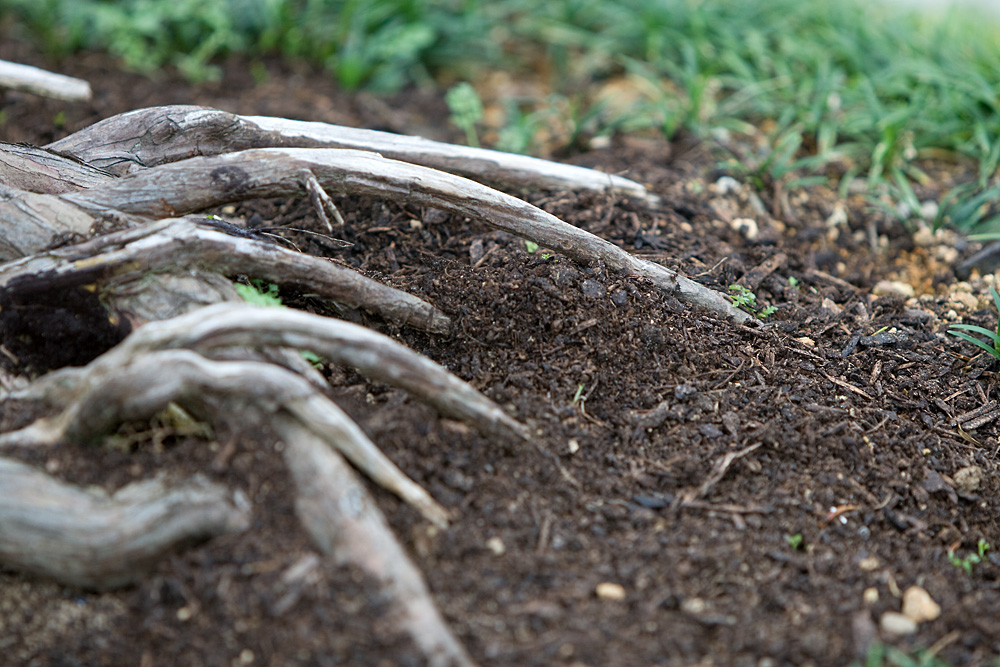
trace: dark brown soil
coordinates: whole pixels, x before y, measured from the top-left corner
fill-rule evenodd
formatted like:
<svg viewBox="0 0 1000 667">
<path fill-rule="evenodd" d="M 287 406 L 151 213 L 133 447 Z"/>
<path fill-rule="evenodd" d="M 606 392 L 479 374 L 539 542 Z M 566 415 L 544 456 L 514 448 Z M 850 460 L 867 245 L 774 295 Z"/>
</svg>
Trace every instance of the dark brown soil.
<svg viewBox="0 0 1000 667">
<path fill-rule="evenodd" d="M 644 282 L 581 266 L 470 221 L 428 210 L 355 199 L 341 201 L 348 250 L 330 249 L 312 235 L 288 234 L 304 250 L 329 254 L 431 301 L 455 319 L 455 335 L 442 339 L 369 321 L 469 381 L 533 428 L 537 444 L 512 451 L 477 436 L 399 393 L 332 368 L 333 396 L 401 467 L 460 517 L 439 534 L 387 493 L 374 490 L 398 535 L 423 571 L 446 619 L 482 665 L 843 665 L 860 658 L 877 638 L 909 650 L 929 646 L 954 665 L 982 664 L 1000 652 L 1000 560 L 991 553 L 968 573 L 948 560 L 974 553 L 979 539 L 999 545 L 996 422 L 963 432 L 954 418 L 998 397 L 996 365 L 944 333 L 942 299 L 919 302 L 870 295 L 872 285 L 893 274 L 902 252 L 914 257 L 911 238 L 867 211 L 863 201 L 848 201 L 849 229 L 831 233 L 834 194 L 820 187 L 799 198 L 760 196 L 776 220 L 754 211 L 747 189 L 719 195 L 714 160 L 706 149 L 618 139 L 610 148 L 567 158 L 648 183 L 664 199 L 661 207 L 570 193 L 527 193 L 526 198 L 564 219 L 722 290 L 739 279 L 778 310 L 761 329 L 733 326 L 661 295 Z M 220 539 L 167 560 L 139 587 L 104 595 L 78 591 L 8 573 L 0 573 L 0 636 L 4 664 L 57 665 L 420 665 L 409 641 L 387 622 L 384 601 L 356 571 L 325 564 L 314 587 L 288 592 L 280 575 L 312 550 L 295 520 L 286 474 L 270 440 L 260 434 L 231 444 L 172 439 L 127 453 L 69 446 L 29 458 L 70 480 L 116 487 L 160 470 L 203 470 L 246 492 L 255 503 L 255 523 L 246 534 Z M 245 62 L 228 63 L 222 83 L 191 87 L 169 75 L 153 80 L 121 72 L 99 55 L 59 64 L 42 62 L 26 45 L 0 42 L 0 58 L 45 65 L 92 81 L 95 102 L 75 106 L 2 91 L 2 139 L 43 144 L 111 114 L 145 106 L 193 102 L 240 113 L 318 120 L 459 140 L 439 95 L 412 92 L 388 99 L 342 93 L 317 71 L 269 62 L 267 81 L 255 83 Z M 879 621 L 910 585 L 923 587 L 943 611 L 908 638 L 880 634 Z M 316 228 L 307 201 L 253 202 L 226 212 L 256 225 Z M 752 244 L 726 223 L 727 214 L 758 219 L 762 235 Z M 872 255 L 863 232 L 871 222 L 890 239 L 887 251 Z M 324 305 L 288 293 L 289 302 L 326 312 Z M 986 310 L 963 314 L 966 321 L 991 326 Z"/>
</svg>

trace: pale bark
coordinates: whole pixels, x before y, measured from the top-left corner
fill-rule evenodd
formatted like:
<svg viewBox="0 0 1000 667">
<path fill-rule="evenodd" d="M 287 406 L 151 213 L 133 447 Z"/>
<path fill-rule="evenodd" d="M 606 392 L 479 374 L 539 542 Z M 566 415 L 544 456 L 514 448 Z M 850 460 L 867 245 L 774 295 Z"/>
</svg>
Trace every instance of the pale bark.
<svg viewBox="0 0 1000 667">
<path fill-rule="evenodd" d="M 337 263 L 243 236 L 235 236 L 213 221 L 190 218 L 161 220 L 95 238 L 83 243 L 50 251 L 16 262 L 0 265 L 0 287 L 14 288 L 18 281 L 41 275 L 54 284 L 86 284 L 101 281 L 111 293 L 109 302 L 121 310 L 149 320 L 152 313 L 142 313 L 134 301 L 131 286 L 116 294 L 116 286 L 129 285 L 151 275 L 180 270 L 188 274 L 196 269 L 204 273 L 219 273 L 227 276 L 246 275 L 316 295 L 352 309 L 363 308 L 394 324 L 411 326 L 434 333 L 447 333 L 451 320 L 442 312 L 422 299 L 380 283 Z M 191 303 L 199 288 L 195 286 L 185 292 L 192 293 Z"/>
<path fill-rule="evenodd" d="M 604 239 L 571 225 L 519 199 L 464 178 L 359 151 L 320 149 L 257 149 L 208 158 L 194 158 L 138 172 L 104 186 L 62 195 L 61 199 L 93 212 L 111 210 L 138 215 L 164 217 L 251 198 L 285 196 L 303 191 L 303 171 L 310 172 L 329 193 L 373 196 L 399 202 L 431 206 L 481 221 L 488 226 L 511 233 L 585 263 L 605 263 L 611 270 L 648 278 L 661 290 L 741 323 L 754 323 L 753 317 L 734 307 L 728 297 L 659 265 L 633 256 Z"/>
<path fill-rule="evenodd" d="M 249 501 L 239 492 L 233 493 L 199 475 L 172 485 L 158 479 L 134 483 L 110 495 L 102 491 L 86 490 L 58 481 L 22 463 L 0 457 L 0 564 L 47 577 L 70 585 L 100 589 L 119 587 L 136 582 L 157 562 L 174 550 L 224 534 L 245 530 L 249 524 Z"/>
<path fill-rule="evenodd" d="M 209 108 L 179 105 L 140 109 L 106 119 L 52 144 L 47 147 L 122 175 L 131 171 L 200 155 L 205 156 L 254 148 L 281 147 L 358 149 L 378 153 L 386 157 L 464 176 L 485 184 L 529 190 L 545 189 L 611 191 L 620 196 L 630 196 L 654 202 L 659 199 L 635 181 L 585 168 L 557 163 L 526 156 L 432 141 L 424 138 L 320 123 L 259 116 L 240 116 Z"/>
<path fill-rule="evenodd" d="M 75 190 L 88 188 L 115 180 L 115 175 L 96 168 L 78 160 L 55 154 L 47 150 L 20 144 L 12 144 L 0 142 L 0 182 L 7 187 L 42 194 L 58 194 Z"/>
<path fill-rule="evenodd" d="M 251 423 L 281 412 L 289 414 L 341 452 L 369 477 L 410 504 L 432 522 L 440 526 L 447 525 L 448 512 L 396 467 L 335 404 L 321 395 L 301 376 L 274 365 L 255 362 L 214 362 L 186 349 L 133 354 L 139 350 L 118 346 L 105 358 L 97 360 L 85 369 L 73 388 L 64 384 L 62 391 L 63 408 L 58 414 L 40 419 L 21 429 L 0 434 L 0 448 L 52 446 L 63 441 L 87 443 L 109 433 L 123 422 L 148 419 L 174 402 L 199 419 L 211 421 L 222 413 L 230 415 L 246 412 L 241 421 Z M 217 407 L 221 400 L 228 408 L 223 411 Z"/>
<path fill-rule="evenodd" d="M 412 637 L 429 665 L 436 667 L 467 667 L 474 664 L 450 631 L 435 605 L 421 575 L 397 541 L 379 509 L 350 468 L 311 431 L 304 430 L 294 421 L 278 416 L 272 424 L 285 442 L 285 459 L 296 485 L 296 511 L 301 522 L 319 549 L 340 564 L 350 563 L 360 568 L 381 584 L 396 620 Z"/>
<path fill-rule="evenodd" d="M 46 97 L 71 101 L 89 101 L 92 96 L 91 86 L 87 81 L 46 71 L 35 67 L 0 60 L 0 88 L 7 88 L 26 92 Z"/>
</svg>

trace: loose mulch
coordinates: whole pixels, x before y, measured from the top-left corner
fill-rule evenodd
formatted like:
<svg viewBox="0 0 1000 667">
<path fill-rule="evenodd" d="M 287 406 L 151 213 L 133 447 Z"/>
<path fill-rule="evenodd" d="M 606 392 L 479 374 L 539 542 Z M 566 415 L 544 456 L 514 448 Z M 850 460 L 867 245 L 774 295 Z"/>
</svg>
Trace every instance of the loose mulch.
<svg viewBox="0 0 1000 667">
<path fill-rule="evenodd" d="M 825 187 L 788 195 L 772 189 L 759 195 L 722 179 L 710 150 L 698 144 L 617 138 L 609 148 L 571 155 L 566 160 L 638 179 L 664 199 L 655 207 L 610 197 L 559 192 L 526 192 L 527 199 L 564 219 L 721 290 L 738 280 L 778 310 L 757 330 L 718 320 L 654 291 L 648 283 L 585 267 L 470 221 L 437 211 L 353 198 L 337 202 L 347 221 L 344 250 L 302 231 L 284 234 L 302 250 L 332 256 L 429 300 L 455 319 L 455 333 L 446 339 L 366 321 L 447 367 L 530 424 L 537 438 L 525 447 L 501 446 L 437 415 L 405 395 L 339 369 L 328 369 L 334 397 L 399 466 L 459 516 L 447 531 L 437 532 L 386 492 L 374 490 L 393 527 L 425 575 L 443 613 L 475 659 L 483 665 L 843 665 L 860 658 L 879 639 L 907 650 L 928 646 L 954 665 L 982 664 L 1000 652 L 1000 560 L 992 550 L 968 572 L 948 560 L 973 554 L 980 538 L 999 547 L 998 423 L 961 416 L 998 398 L 996 363 L 945 333 L 950 317 L 991 327 L 995 313 L 953 301 L 954 278 L 938 247 L 925 248 L 859 196 L 846 202 L 847 222 L 838 223 L 836 195 Z M 282 575 L 313 553 L 294 517 L 287 477 L 271 439 L 249 435 L 231 443 L 169 438 L 118 450 L 70 446 L 26 457 L 65 479 L 113 488 L 156 473 L 201 470 L 246 492 L 258 509 L 252 530 L 190 549 L 163 562 L 138 587 L 104 594 L 69 589 L 9 572 L 0 572 L 0 642 L 5 665 L 420 665 L 409 641 L 386 618 L 386 604 L 355 570 L 322 564 L 306 586 L 290 586 Z M 255 81 L 246 62 L 227 62 L 221 82 L 193 87 L 166 73 L 153 78 L 127 73 L 99 54 L 52 64 L 15 39 L 2 41 L 0 56 L 87 78 L 96 89 L 93 103 L 72 105 L 1 91 L 3 140 L 43 144 L 114 113 L 156 104 L 197 103 L 241 113 L 325 121 L 461 141 L 439 94 L 413 91 L 387 98 L 341 92 L 321 72 L 293 64 L 266 62 L 267 80 Z M 252 202 L 219 212 L 257 226 L 321 230 L 307 201 Z M 919 585 L 941 606 L 941 615 L 904 637 L 879 629 L 884 613 L 900 611 L 902 591 Z M 877 281 L 908 276 L 920 268 L 929 297 L 872 296 Z M 286 302 L 330 315 L 334 309 L 306 295 L 287 293 Z M 749 241 L 733 219 L 756 219 L 760 235 Z M 8 428 L 19 420 L 6 405 L 3 417 Z"/>
</svg>

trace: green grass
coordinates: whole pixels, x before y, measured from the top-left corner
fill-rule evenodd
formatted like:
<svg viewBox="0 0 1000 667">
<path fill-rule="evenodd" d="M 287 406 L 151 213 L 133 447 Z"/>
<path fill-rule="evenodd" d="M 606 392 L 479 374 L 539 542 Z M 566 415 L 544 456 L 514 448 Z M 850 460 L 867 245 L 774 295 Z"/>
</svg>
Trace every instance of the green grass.
<svg viewBox="0 0 1000 667">
<path fill-rule="evenodd" d="M 900 8 L 859 0 L 804 2 L 800 0 L 553 0 L 544 4 L 522 0 L 173 0 L 5 0 L 0 11 L 18 33 L 38 42 L 54 57 L 85 48 L 104 48 L 144 72 L 173 65 L 195 80 L 218 75 L 211 63 L 229 53 L 243 53 L 253 58 L 274 54 L 321 64 L 344 88 L 392 91 L 411 85 L 449 87 L 461 81 L 477 82 L 487 69 L 503 69 L 526 79 L 541 71 L 548 90 L 537 98 L 502 100 L 506 118 L 491 142 L 523 153 L 545 150 L 582 146 L 588 137 L 616 132 L 657 132 L 668 138 L 685 131 L 719 146 L 721 165 L 756 188 L 792 188 L 833 179 L 844 186 L 857 176 L 865 179 L 871 196 L 907 204 L 900 219 L 920 212 L 913 184 L 926 183 L 921 158 L 960 162 L 971 177 L 946 196 L 935 224 L 952 224 L 978 233 L 1000 233 L 1000 211 L 993 211 L 999 193 L 994 178 L 1000 159 L 1000 32 L 980 15 L 952 13 L 931 19 Z M 601 85 L 620 81 L 635 94 L 629 105 L 599 98 Z M 463 128 L 471 142 L 483 139 L 466 115 Z"/>
<path fill-rule="evenodd" d="M 985 351 L 996 359 L 1000 361 L 1000 320 L 995 331 L 975 325 L 963 324 L 952 324 L 949 334 L 966 341 Z M 1000 297 L 995 288 L 991 286 L 990 292 L 1000 319 Z M 973 336 L 965 331 L 969 331 L 985 336 L 987 340 Z"/>
</svg>

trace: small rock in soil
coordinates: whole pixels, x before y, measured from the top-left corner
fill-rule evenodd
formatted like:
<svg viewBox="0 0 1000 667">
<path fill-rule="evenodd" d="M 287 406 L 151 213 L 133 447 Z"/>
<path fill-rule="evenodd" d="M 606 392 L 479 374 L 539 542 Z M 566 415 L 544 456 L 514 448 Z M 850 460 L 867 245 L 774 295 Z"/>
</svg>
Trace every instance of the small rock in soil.
<svg viewBox="0 0 1000 667">
<path fill-rule="evenodd" d="M 478 238 L 473 240 L 469 249 L 470 263 L 474 265 L 482 258 L 485 253 L 482 239 Z"/>
<path fill-rule="evenodd" d="M 502 556 L 506 551 L 506 547 L 503 541 L 498 537 L 490 537 L 486 543 L 486 547 L 496 556 Z"/>
<path fill-rule="evenodd" d="M 882 632 L 889 638 L 896 638 L 914 634 L 917 630 L 917 623 L 908 617 L 901 613 L 889 611 L 883 614 L 880 619 L 879 625 Z"/>
<path fill-rule="evenodd" d="M 910 285 L 901 281 L 896 281 L 882 280 L 877 283 L 872 290 L 872 294 L 876 296 L 884 296 L 897 295 L 909 298 L 913 297 L 915 294 L 914 288 Z"/>
<path fill-rule="evenodd" d="M 601 298 L 605 296 L 606 292 L 606 288 L 600 283 L 594 280 L 588 279 L 583 282 L 581 286 L 581 290 L 584 296 L 591 298 Z"/>
<path fill-rule="evenodd" d="M 903 615 L 918 624 L 925 621 L 931 621 L 937 619 L 941 613 L 941 608 L 932 598 L 926 590 L 918 586 L 911 586 L 903 593 L 902 611 Z"/>
<path fill-rule="evenodd" d="M 955 473 L 954 478 L 955 485 L 961 493 L 966 494 L 974 493 L 979 490 L 984 474 L 983 468 L 975 465 L 962 468 Z"/>
<path fill-rule="evenodd" d="M 596 594 L 601 599 L 619 601 L 626 599 L 626 591 L 621 585 L 609 582 L 602 582 L 596 586 Z"/>
<path fill-rule="evenodd" d="M 718 427 L 713 424 L 704 424 L 699 427 L 699 432 L 704 436 L 710 438 L 715 438 L 719 437 L 724 434 Z"/>
<path fill-rule="evenodd" d="M 697 390 L 694 386 L 686 384 L 682 384 L 675 387 L 674 391 L 674 395 L 677 400 L 683 401 L 688 399 L 697 394 Z"/>
</svg>

